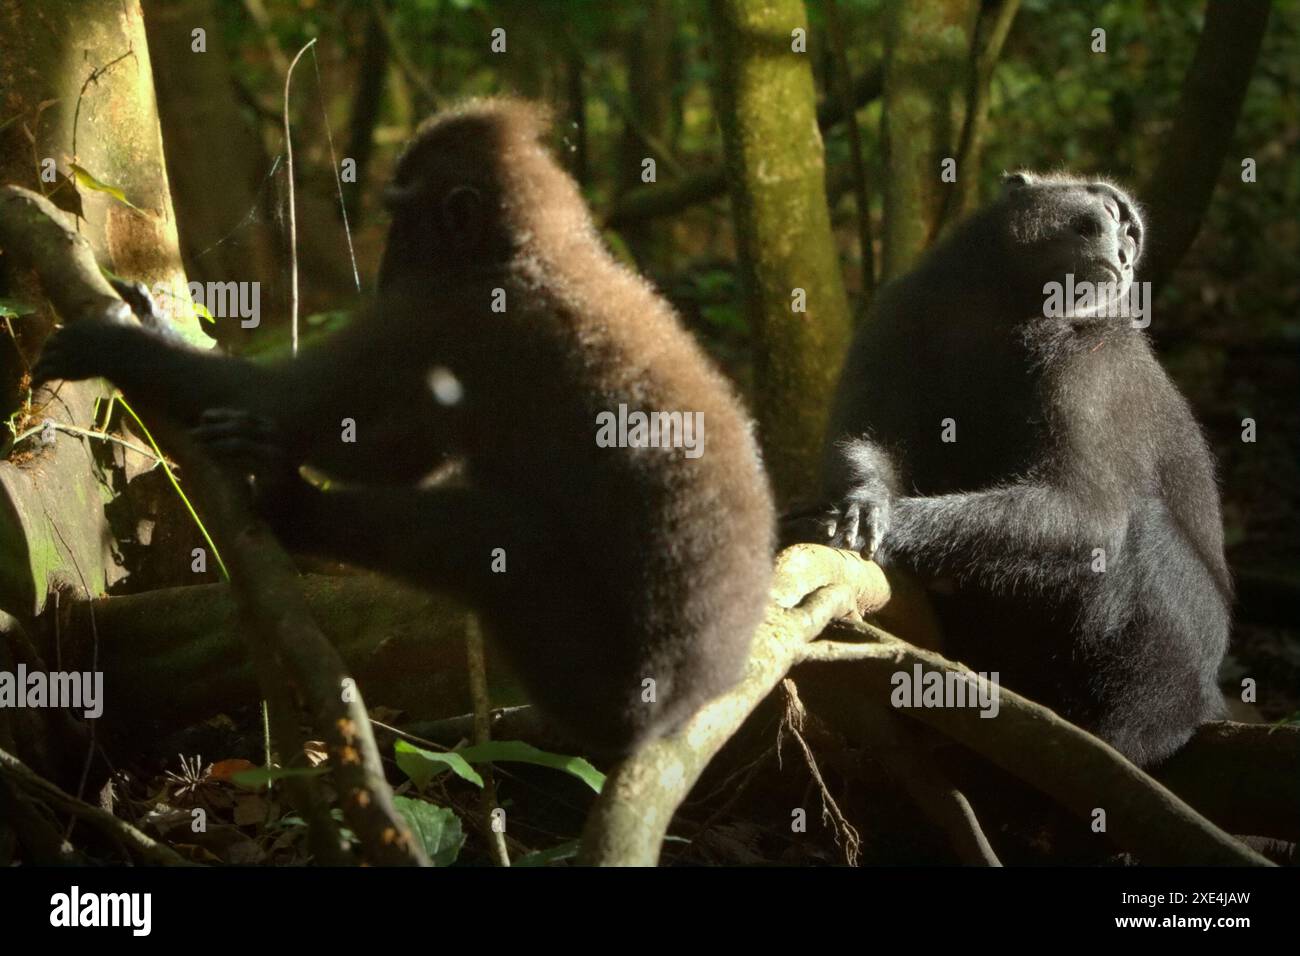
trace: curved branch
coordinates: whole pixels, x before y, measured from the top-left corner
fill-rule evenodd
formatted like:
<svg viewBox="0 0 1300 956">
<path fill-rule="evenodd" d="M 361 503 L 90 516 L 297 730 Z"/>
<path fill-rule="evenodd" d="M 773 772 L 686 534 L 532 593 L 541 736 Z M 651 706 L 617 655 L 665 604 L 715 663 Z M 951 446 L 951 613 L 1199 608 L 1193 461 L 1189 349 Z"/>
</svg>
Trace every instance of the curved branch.
<svg viewBox="0 0 1300 956">
<path fill-rule="evenodd" d="M 739 686 L 707 705 L 676 734 L 648 745 L 613 770 L 583 832 L 582 862 L 606 865 L 654 865 L 673 815 L 711 759 L 793 666 L 803 664 L 796 677 L 801 687 L 816 694 L 820 717 L 837 718 L 860 730 L 864 719 L 878 723 L 896 671 L 913 668 L 971 674 L 964 666 L 903 642 L 860 619 L 886 603 L 890 589 L 880 568 L 852 553 L 803 543 L 785 550 L 778 558 L 769 608 L 755 638 L 747 673 Z M 1105 806 L 1112 840 L 1151 864 L 1270 865 L 1266 859 L 1229 835 L 1108 745 L 1042 706 L 1000 687 L 998 720 L 983 720 L 973 708 L 913 708 L 902 712 L 982 755 L 1087 819 L 1096 807 Z M 936 768 L 917 758 L 900 765 L 904 779 L 968 861 L 997 863 L 965 799 Z M 861 641 L 814 640 L 834 621 Z M 1233 736 L 1203 730 L 1201 747 L 1212 751 Z M 1297 746 L 1289 735 L 1273 750 L 1294 755 Z M 882 739 L 873 724 L 871 736 Z"/>
<path fill-rule="evenodd" d="M 764 621 L 755 635 L 746 674 L 736 689 L 704 706 L 678 733 L 653 742 L 620 764 L 610 775 L 587 821 L 582 840 L 581 862 L 600 865 L 655 865 L 671 819 L 708 763 L 800 658 L 803 645 L 817 637 L 831 620 L 883 607 L 890 593 L 881 568 L 852 553 L 806 544 L 788 548 L 778 557 L 771 599 Z"/>
</svg>

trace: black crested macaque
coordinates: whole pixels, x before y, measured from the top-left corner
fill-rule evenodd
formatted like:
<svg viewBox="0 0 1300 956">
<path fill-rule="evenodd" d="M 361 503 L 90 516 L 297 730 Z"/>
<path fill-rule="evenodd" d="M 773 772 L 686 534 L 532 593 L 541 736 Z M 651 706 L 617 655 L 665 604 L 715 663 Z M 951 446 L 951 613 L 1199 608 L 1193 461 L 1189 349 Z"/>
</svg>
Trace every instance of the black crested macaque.
<svg viewBox="0 0 1300 956">
<path fill-rule="evenodd" d="M 1143 766 L 1161 760 L 1183 745 L 1198 724 L 1221 715 L 1222 700 L 1215 678 L 1227 644 L 1232 596 L 1212 457 L 1185 400 L 1161 368 L 1144 333 L 1111 302 L 1064 317 L 1048 317 L 1046 283 L 1117 283 L 1121 296 L 1129 289 L 1144 240 L 1140 211 L 1126 193 L 1110 183 L 1061 175 L 1008 176 L 1003 196 L 961 225 L 911 272 L 882 289 L 851 350 L 839 386 L 827 442 L 824 489 L 830 543 L 873 555 L 883 565 L 907 568 L 931 583 L 948 654 L 980 671 L 999 671 L 1002 683 L 1057 710 Z"/>
<path fill-rule="evenodd" d="M 265 365 L 184 350 L 135 326 L 74 322 L 50 337 L 34 376 L 39 380 L 107 377 L 137 404 L 190 422 L 212 451 L 272 488 L 267 517 L 288 546 L 369 567 L 469 599 L 522 678 L 536 704 L 564 730 L 595 753 L 618 754 L 671 730 L 740 678 L 767 599 L 774 542 L 774 509 L 750 423 L 732 389 L 650 285 L 608 255 L 575 184 L 541 145 L 546 116 L 524 101 L 473 100 L 424 124 L 400 161 L 388 198 L 392 217 L 374 312 L 298 358 Z M 702 448 L 662 447 L 683 433 L 661 428 L 659 446 L 598 447 L 599 416 L 622 406 L 631 412 L 671 413 L 703 423 Z M 420 482 L 448 455 L 463 463 L 464 478 L 451 487 Z M 303 463 L 345 483 L 322 490 L 299 477 Z M 344 418 L 355 420 L 355 442 L 342 441 Z"/>
</svg>

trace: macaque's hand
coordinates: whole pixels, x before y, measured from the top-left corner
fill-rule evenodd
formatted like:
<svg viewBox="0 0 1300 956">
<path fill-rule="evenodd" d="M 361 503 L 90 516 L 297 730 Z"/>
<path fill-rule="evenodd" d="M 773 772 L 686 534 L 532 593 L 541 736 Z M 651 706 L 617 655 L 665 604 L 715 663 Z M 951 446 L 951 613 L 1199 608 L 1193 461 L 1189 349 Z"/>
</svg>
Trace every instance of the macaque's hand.
<svg viewBox="0 0 1300 956">
<path fill-rule="evenodd" d="M 255 506 L 277 529 L 294 521 L 306 498 L 318 492 L 300 476 L 297 462 L 291 458 L 275 422 L 243 409 L 220 408 L 203 411 L 198 425 L 190 431 L 193 437 L 203 445 L 214 460 L 245 478 L 251 478 Z"/>
<path fill-rule="evenodd" d="M 53 380 L 77 381 L 109 374 L 108 360 L 118 346 L 118 340 L 123 327 L 115 323 L 96 319 L 83 319 L 55 329 L 47 338 L 32 372 L 32 386 L 36 387 Z"/>
<path fill-rule="evenodd" d="M 848 491 L 836 506 L 827 513 L 826 521 L 830 546 L 858 552 L 870 559 L 879 552 L 891 522 L 894 497 L 887 487 L 869 483 L 855 486 Z"/>
</svg>

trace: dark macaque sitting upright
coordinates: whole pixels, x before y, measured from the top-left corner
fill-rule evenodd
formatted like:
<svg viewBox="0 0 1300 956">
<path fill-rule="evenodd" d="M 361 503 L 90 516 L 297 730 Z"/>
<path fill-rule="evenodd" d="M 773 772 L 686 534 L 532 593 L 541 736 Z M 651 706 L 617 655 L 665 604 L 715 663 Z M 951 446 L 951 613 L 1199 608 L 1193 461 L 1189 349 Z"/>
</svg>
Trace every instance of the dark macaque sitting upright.
<svg viewBox="0 0 1300 956">
<path fill-rule="evenodd" d="M 651 287 L 608 255 L 575 185 L 540 144 L 546 118 L 523 101 L 471 101 L 428 122 L 405 151 L 388 196 L 392 220 L 374 313 L 295 359 L 265 366 L 186 350 L 136 327 L 96 322 L 72 323 L 48 340 L 36 379 L 107 377 L 137 405 L 189 422 L 214 453 L 254 476 L 269 498 L 268 516 L 286 545 L 400 576 L 424 587 L 461 595 L 475 607 L 544 712 L 592 752 L 616 754 L 671 730 L 739 679 L 767 599 L 775 527 L 770 494 L 750 424 L 731 388 Z M 625 430 L 621 447 L 598 439 L 606 416 L 631 419 L 645 412 L 660 428 Z M 420 481 L 448 455 L 463 463 L 463 479 L 450 486 Z M 308 464 L 343 483 L 323 490 L 300 478 L 298 465 Z M 343 441 L 345 418 L 355 423 L 355 441 Z"/>
<path fill-rule="evenodd" d="M 1183 744 L 1197 725 L 1220 714 L 1223 702 L 1215 680 L 1228 640 L 1231 594 L 1212 457 L 1187 404 L 1162 370 L 1143 332 L 1111 302 L 1084 306 L 1066 317 L 1048 306 L 1047 283 L 1115 283 L 1122 296 L 1130 287 L 1143 245 L 1143 225 L 1133 200 L 1112 184 L 1063 176 L 1008 176 L 1003 197 L 960 226 L 911 272 L 882 289 L 855 342 L 843 371 L 828 437 L 824 493 L 831 507 L 824 523 L 832 544 L 872 554 L 883 567 L 905 567 L 931 583 L 948 655 L 982 671 L 998 671 L 1004 685 L 1041 702 L 1103 738 L 1139 765 L 1160 761 Z"/>
</svg>

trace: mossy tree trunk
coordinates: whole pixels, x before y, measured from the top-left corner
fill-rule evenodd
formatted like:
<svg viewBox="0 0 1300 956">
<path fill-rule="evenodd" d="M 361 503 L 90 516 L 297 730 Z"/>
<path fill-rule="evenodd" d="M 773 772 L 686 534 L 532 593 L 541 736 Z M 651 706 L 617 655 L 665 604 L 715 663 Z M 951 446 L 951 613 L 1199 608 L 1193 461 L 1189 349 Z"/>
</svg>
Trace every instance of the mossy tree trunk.
<svg viewBox="0 0 1300 956">
<path fill-rule="evenodd" d="M 47 194 L 66 209 L 79 208 L 84 217 L 79 226 L 101 266 L 147 285 L 185 283 L 155 103 L 148 44 L 138 0 L 46 0 L 40 3 L 0 0 L 0 183 L 18 184 Z M 114 493 L 101 477 L 105 449 L 94 440 L 55 430 L 52 444 L 41 446 L 29 439 L 10 460 L 0 462 L 0 607 L 23 619 L 40 612 L 53 589 L 66 589 L 73 595 L 94 596 L 123 574 L 114 556 L 114 536 L 102 506 Z M 93 427 L 94 402 L 104 394 L 103 385 L 93 382 L 58 383 L 57 393 L 41 388 L 32 395 L 30 409 L 20 408 L 17 422 L 20 432 L 47 421 L 83 429 Z M 9 295 L 36 306 L 36 312 L 12 321 L 20 363 L 30 367 L 56 318 L 31 276 L 10 263 L 0 266 Z M 77 164 L 101 182 L 121 190 L 131 206 L 105 192 L 72 185 L 70 162 Z M 43 182 L 40 172 L 52 162 L 59 182 Z M 196 334 L 193 319 L 181 331 Z"/>
<path fill-rule="evenodd" d="M 851 320 L 826 200 L 823 145 L 817 122 L 813 75 L 808 53 L 791 49 L 794 31 L 808 32 L 803 0 L 709 0 L 718 60 L 718 110 L 727 158 L 740 267 L 755 344 L 756 409 L 765 453 L 779 500 L 788 501 L 815 489 L 828 406 L 851 331 Z"/>
</svg>

